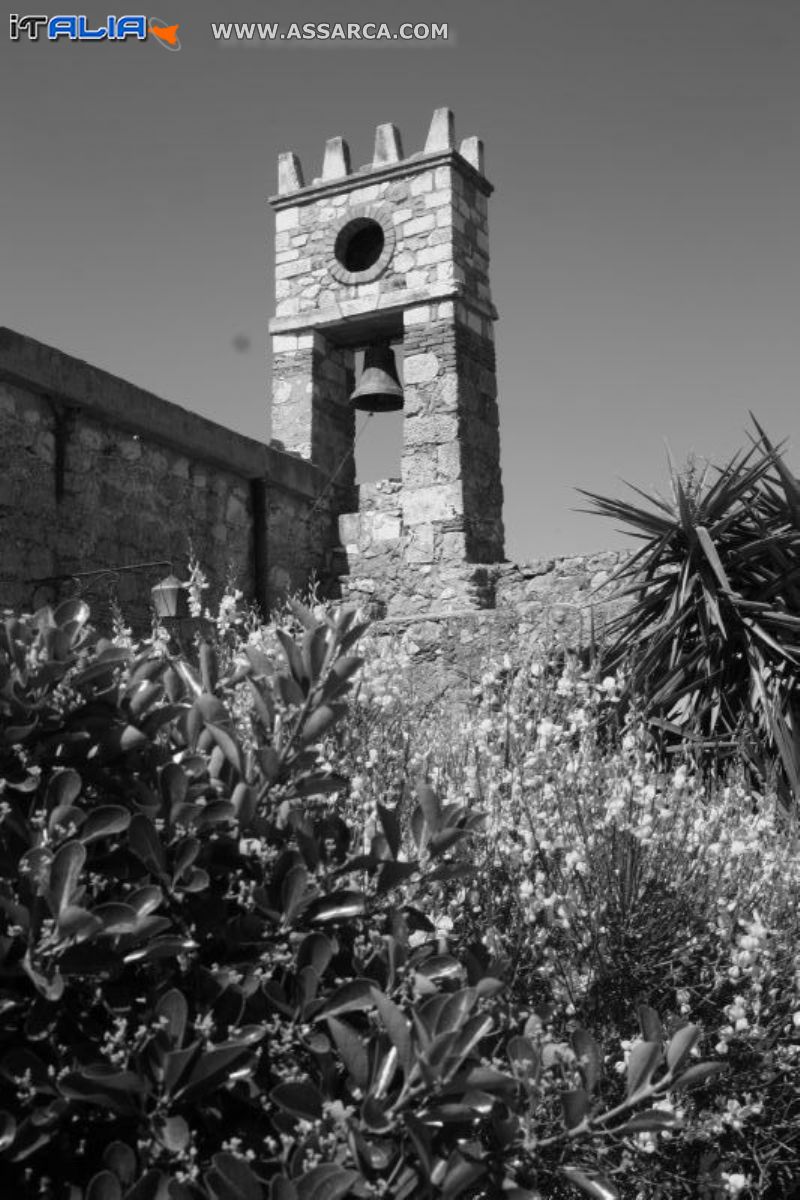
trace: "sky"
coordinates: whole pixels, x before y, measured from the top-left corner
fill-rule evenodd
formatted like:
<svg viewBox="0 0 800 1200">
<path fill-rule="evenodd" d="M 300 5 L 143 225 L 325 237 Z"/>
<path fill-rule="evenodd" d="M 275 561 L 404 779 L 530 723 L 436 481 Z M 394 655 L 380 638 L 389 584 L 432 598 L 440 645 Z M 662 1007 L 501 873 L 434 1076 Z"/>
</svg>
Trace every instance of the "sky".
<svg viewBox="0 0 800 1200">
<path fill-rule="evenodd" d="M 477 133 L 485 142 L 487 174 L 495 186 L 489 210 L 497 347 L 507 557 L 520 560 L 630 545 L 605 518 L 579 513 L 578 487 L 608 495 L 624 495 L 623 479 L 650 490 L 667 488 L 666 447 L 680 464 L 690 452 L 718 463 L 748 442 L 751 409 L 798 470 L 800 338 L 800 6 L 796 0 L 465 0 L 229 0 L 161 0 L 148 15 L 180 26 L 181 52 L 169 54 L 156 44 L 12 43 L 0 15 L 0 322 L 259 440 L 269 437 L 270 370 L 267 323 L 274 309 L 271 209 L 279 151 L 295 150 L 309 180 L 320 173 L 325 139 L 344 135 L 356 167 L 370 161 L 376 124 L 396 123 L 407 154 L 422 149 L 434 108 L 454 109 L 458 139 Z M 446 42 L 214 42 L 210 21 L 319 21 L 447 22 Z M 391 457 L 391 426 L 372 421 L 357 449 L 360 478 L 378 478 Z M 104 19 L 111 5 L 87 0 L 76 11 Z"/>
</svg>

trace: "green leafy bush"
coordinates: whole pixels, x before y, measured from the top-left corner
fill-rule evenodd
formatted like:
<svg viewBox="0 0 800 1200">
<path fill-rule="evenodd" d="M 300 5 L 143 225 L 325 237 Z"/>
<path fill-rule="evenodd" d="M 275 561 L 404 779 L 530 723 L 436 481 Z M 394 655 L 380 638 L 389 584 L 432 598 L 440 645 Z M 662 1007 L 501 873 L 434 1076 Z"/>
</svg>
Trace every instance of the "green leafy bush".
<svg viewBox="0 0 800 1200">
<path fill-rule="evenodd" d="M 86 1200 L 325 1200 L 347 1197 L 507 1196 L 513 1200 L 574 1188 L 601 1199 L 617 1195 L 604 1166 L 629 1139 L 674 1128 L 677 1118 L 663 1099 L 717 1069 L 696 1063 L 699 1026 L 677 1020 L 666 1032 L 650 1008 L 641 1008 L 642 1037 L 631 1050 L 626 1082 L 602 1077 L 602 1053 L 590 1035 L 575 1026 L 562 1038 L 547 1021 L 508 1002 L 502 961 L 482 940 L 449 942 L 428 914 L 475 877 L 474 850 L 484 819 L 468 802 L 446 799 L 421 779 L 403 799 L 407 821 L 380 800 L 361 824 L 342 802 L 349 784 L 325 749 L 362 661 L 350 654 L 363 630 L 349 611 L 319 620 L 295 605 L 304 632 L 296 639 L 280 628 L 227 654 L 223 676 L 214 647 L 202 643 L 196 668 L 157 639 L 140 649 L 99 639 L 90 631 L 85 604 L 71 603 L 24 618 L 7 617 L 0 632 L 0 1170 L 5 1194 Z"/>
</svg>

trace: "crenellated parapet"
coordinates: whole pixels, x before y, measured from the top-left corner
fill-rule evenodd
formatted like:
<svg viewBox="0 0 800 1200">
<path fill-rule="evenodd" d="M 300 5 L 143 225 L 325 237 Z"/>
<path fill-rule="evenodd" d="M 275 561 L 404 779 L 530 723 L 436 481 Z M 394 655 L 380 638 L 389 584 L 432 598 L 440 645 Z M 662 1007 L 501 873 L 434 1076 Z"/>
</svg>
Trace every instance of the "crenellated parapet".
<svg viewBox="0 0 800 1200">
<path fill-rule="evenodd" d="M 329 139 L 325 145 L 321 174 L 306 185 L 300 159 L 292 152 L 281 153 L 278 164 L 278 194 L 270 201 L 277 210 L 288 203 L 312 200 L 315 192 L 334 181 L 339 185 L 347 178 L 355 188 L 364 183 L 364 177 L 387 172 L 393 177 L 417 171 L 422 161 L 430 158 L 459 160 L 477 176 L 473 182 L 489 195 L 492 189 L 485 176 L 483 143 L 478 137 L 470 136 L 457 143 L 454 116 L 449 108 L 440 108 L 434 112 L 423 150 L 404 156 L 400 132 L 392 123 L 379 124 L 376 129 L 372 161 L 356 170 L 352 168 L 348 143 L 340 136 Z"/>
</svg>

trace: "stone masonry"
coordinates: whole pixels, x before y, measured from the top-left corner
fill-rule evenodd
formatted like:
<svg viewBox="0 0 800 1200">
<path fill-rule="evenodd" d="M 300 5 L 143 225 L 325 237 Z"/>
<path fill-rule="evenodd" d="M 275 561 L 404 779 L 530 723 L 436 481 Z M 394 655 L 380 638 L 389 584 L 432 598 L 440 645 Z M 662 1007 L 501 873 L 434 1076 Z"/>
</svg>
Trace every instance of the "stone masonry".
<svg viewBox="0 0 800 1200">
<path fill-rule="evenodd" d="M 342 587 L 351 598 L 370 598 L 377 611 L 404 612 L 439 602 L 477 608 L 486 603 L 485 564 L 503 560 L 502 498 L 493 327 L 496 316 L 489 285 L 488 198 L 493 188 L 484 175 L 482 145 L 476 137 L 456 145 L 452 112 L 442 108 L 435 113 L 423 152 L 404 156 L 396 127 L 378 126 L 372 164 L 353 172 L 347 145 L 340 137 L 327 142 L 321 176 L 306 186 L 296 156 L 285 153 L 279 161 L 279 193 L 271 201 L 276 213 L 276 311 L 270 326 L 274 353 L 273 435 L 286 450 L 304 455 L 328 474 L 336 472 L 333 501 L 346 558 Z M 401 479 L 354 492 L 352 451 L 356 424 L 349 400 L 354 380 L 354 352 L 383 341 L 401 348 L 405 398 Z"/>
<path fill-rule="evenodd" d="M 67 355 L 6 329 L 0 329 L 0 605 L 29 610 L 75 592 L 75 575 L 107 571 L 127 617 L 138 627 L 149 625 L 150 588 L 172 568 L 184 580 L 190 543 L 211 583 L 211 604 L 230 576 L 264 611 L 290 588 L 304 588 L 312 571 L 320 578 L 332 577 L 336 530 L 324 492 L 325 475 L 310 463 L 235 433 Z M 162 565 L 127 571 L 150 561 Z M 86 592 L 95 606 L 102 594 Z"/>
</svg>

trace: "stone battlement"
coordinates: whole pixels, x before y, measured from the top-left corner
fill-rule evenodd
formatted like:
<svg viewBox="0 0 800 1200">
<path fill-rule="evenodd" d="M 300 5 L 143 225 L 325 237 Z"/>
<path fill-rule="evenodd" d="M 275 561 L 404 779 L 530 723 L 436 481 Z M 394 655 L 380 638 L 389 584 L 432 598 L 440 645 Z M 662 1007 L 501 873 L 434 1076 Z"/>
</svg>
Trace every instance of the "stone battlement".
<svg viewBox="0 0 800 1200">
<path fill-rule="evenodd" d="M 306 186 L 301 163 L 297 155 L 290 151 L 280 154 L 278 164 L 278 194 L 270 200 L 276 209 L 314 199 L 332 185 L 338 193 L 349 180 L 355 186 L 363 185 L 366 176 L 382 179 L 417 170 L 431 159 L 452 158 L 460 160 L 476 183 L 487 196 L 493 189 L 485 176 L 483 142 L 476 136 L 465 137 L 457 145 L 454 115 L 447 107 L 434 111 L 424 149 L 408 156 L 404 155 L 400 132 L 394 124 L 386 123 L 377 125 L 372 162 L 353 171 L 348 143 L 340 136 L 328 139 L 325 145 L 321 175 Z"/>
</svg>

